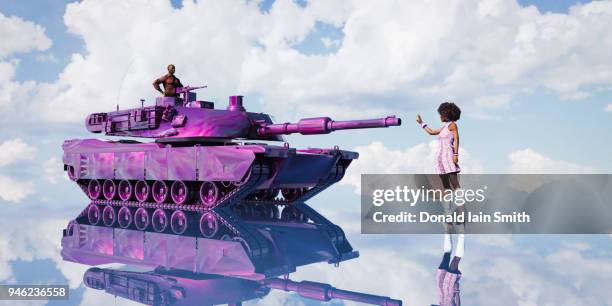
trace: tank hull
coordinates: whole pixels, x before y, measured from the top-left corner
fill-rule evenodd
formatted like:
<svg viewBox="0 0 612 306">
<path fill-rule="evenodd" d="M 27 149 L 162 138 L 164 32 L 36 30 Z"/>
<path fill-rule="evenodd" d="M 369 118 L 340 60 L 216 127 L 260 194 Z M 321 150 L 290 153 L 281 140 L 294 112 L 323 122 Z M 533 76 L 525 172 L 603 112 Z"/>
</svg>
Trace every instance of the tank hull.
<svg viewBox="0 0 612 306">
<path fill-rule="evenodd" d="M 146 260 L 147 248 L 162 249 L 159 245 L 151 245 L 155 240 L 164 241 L 164 246 L 174 243 L 186 243 L 189 250 L 197 250 L 198 245 L 206 243 L 210 246 L 205 249 L 216 252 L 227 249 L 229 243 L 240 246 L 245 254 L 231 260 L 251 267 L 248 272 L 232 270 L 228 265 L 221 265 L 228 270 L 204 267 L 196 272 L 236 276 L 252 275 L 274 276 L 293 272 L 297 266 L 320 262 L 337 263 L 357 256 L 340 228 L 308 206 L 305 202 L 341 179 L 356 153 L 337 149 L 299 149 L 261 144 L 191 144 L 180 146 L 156 143 L 131 143 L 87 139 L 65 141 L 63 162 L 69 175 L 92 200 L 73 223 L 88 229 L 78 237 L 91 234 L 91 238 L 133 239 L 137 243 L 102 241 L 107 245 L 99 250 L 124 253 L 116 246 L 127 244 L 138 256 L 125 258 L 135 263 L 153 267 L 159 265 L 185 269 L 186 267 Z M 105 264 L 107 253 L 78 246 L 65 255 L 66 259 L 78 261 L 75 256 Z M 208 262 L 216 254 L 200 254 L 178 260 L 195 270 L 198 255 Z M 68 244 L 71 236 L 67 235 L 65 239 Z M 314 246 L 305 249 L 304 243 Z M 138 244 L 144 241 L 150 244 Z"/>
<path fill-rule="evenodd" d="M 314 187 L 330 173 L 339 162 L 346 166 L 359 155 L 354 152 L 332 149 L 312 149 L 302 150 L 262 144 L 248 145 L 211 145 L 175 146 L 153 142 L 147 143 L 128 143 L 114 142 L 96 139 L 67 140 L 63 146 L 64 151 L 63 162 L 70 178 L 75 181 L 100 180 L 139 180 L 154 181 L 158 180 L 171 181 L 202 182 L 206 181 L 219 182 L 238 182 L 242 181 L 257 158 L 271 169 L 270 177 L 259 185 L 257 189 L 290 187 L 299 188 Z"/>
</svg>

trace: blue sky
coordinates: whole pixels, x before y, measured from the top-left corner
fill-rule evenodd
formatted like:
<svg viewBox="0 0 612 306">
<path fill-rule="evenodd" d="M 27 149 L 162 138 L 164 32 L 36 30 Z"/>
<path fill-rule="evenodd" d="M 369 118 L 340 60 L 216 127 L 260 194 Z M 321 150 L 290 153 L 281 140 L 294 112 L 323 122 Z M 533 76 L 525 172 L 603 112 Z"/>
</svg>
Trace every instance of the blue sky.
<svg viewBox="0 0 612 306">
<path fill-rule="evenodd" d="M 608 171 L 612 168 L 609 146 L 590 140 L 605 138 L 611 127 L 610 112 L 601 112 L 611 102 L 609 91 L 598 92 L 593 91 L 590 97 L 577 101 L 560 101 L 558 94 L 537 86 L 534 93 L 520 94 L 513 97 L 511 109 L 503 110 L 496 115 L 499 120 L 470 120 L 467 113 L 461 123 L 462 131 L 468 136 L 461 138 L 465 147 L 473 152 L 488 152 L 477 156 L 487 172 L 505 172 L 509 166 L 505 156 L 514 150 L 529 147 L 553 159 L 589 165 Z M 17 16 L 43 26 L 46 34 L 52 41 L 51 47 L 43 51 L 36 50 L 15 54 L 9 57 L 19 61 L 14 79 L 21 82 L 31 80 L 39 82 L 54 82 L 70 61 L 73 53 L 88 54 L 83 40 L 77 35 L 68 32 L 63 20 L 66 1 L 41 1 L 31 2 L 3 1 L 0 5 L 0 12 L 8 16 Z M 372 139 L 382 139 L 389 148 L 398 148 L 426 141 L 427 137 L 411 126 L 413 114 L 419 112 L 435 124 L 437 116 L 435 110 L 437 101 L 431 101 L 430 104 L 414 107 L 401 115 L 406 115 L 405 126 L 393 131 L 364 133 Z M 306 36 L 292 47 L 306 55 L 334 54 L 340 48 L 343 37 L 342 27 L 319 21 Z M 579 1 L 518 1 L 522 5 L 535 5 L 540 12 L 567 13 L 569 7 Z M 250 109 L 258 110 L 259 105 L 252 105 L 261 94 L 250 90 L 247 99 Z M 289 136 L 292 143 L 299 145 L 316 143 Z M 351 147 L 364 144 L 351 138 L 341 144 Z M 274 1 L 264 1 L 259 5 L 262 11 L 268 11 Z M 322 43 L 321 38 L 330 38 L 331 44 L 328 48 Z M 279 117 L 280 120 L 293 120 L 301 115 L 294 114 L 294 118 Z M 332 142 L 337 138 L 332 136 L 320 140 Z M 21 134 L 15 130 L 5 138 Z M 174 7 L 179 8 L 180 1 L 173 1 Z M 375 104 L 380 103 L 374 98 L 368 103 Z M 221 106 L 225 98 L 219 96 Z M 75 126 L 71 128 L 76 132 L 79 128 Z M 586 148 L 590 154 L 582 154 Z M 461 101 L 455 101 L 461 106 Z"/>
<path fill-rule="evenodd" d="M 41 0 L 39 1 L 1 1 L 0 6 L 0 13 L 11 16 L 17 16 L 44 26 L 46 33 L 54 42 L 52 46 L 46 53 L 52 54 L 57 58 L 58 62 L 44 62 L 36 61 L 36 56 L 42 54 L 35 52 L 21 54 L 16 57 L 23 61 L 17 72 L 16 80 L 27 80 L 32 79 L 40 81 L 53 81 L 69 61 L 72 53 L 81 53 L 85 52 L 83 41 L 74 35 L 67 32 L 67 28 L 64 24 L 63 17 L 65 10 L 65 4 L 76 1 L 64 0 L 57 1 L 51 0 Z M 342 33 L 336 28 L 327 25 L 318 25 L 315 31 L 309 34 L 308 38 L 296 47 L 305 53 L 314 53 L 327 52 L 327 48 L 320 42 L 320 38 L 330 35 L 337 39 L 341 38 Z M 569 0 L 555 1 L 533 1 L 522 0 L 518 2 L 522 5 L 533 5 L 543 12 L 566 13 L 570 6 L 585 1 L 573 1 Z M 261 2 L 260 7 L 262 11 L 269 11 L 275 0 L 266 0 Z M 182 0 L 171 0 L 172 6 L 179 9 L 182 5 Z"/>
<path fill-rule="evenodd" d="M 462 7 L 453 7 L 453 13 L 438 7 L 440 18 L 430 23 L 429 14 L 437 15 L 423 7 L 405 10 L 406 14 L 417 11 L 432 32 L 426 36 L 382 5 L 360 14 L 376 13 L 371 24 L 356 17 L 354 8 L 340 5 L 329 12 L 308 2 L 262 1 L 255 3 L 260 16 L 238 1 L 235 5 L 245 19 L 232 19 L 228 2 L 207 3 L 211 8 L 177 2 L 151 1 L 150 13 L 165 11 L 169 17 L 159 22 L 136 8 L 126 17 L 117 3 L 108 3 L 104 13 L 89 0 L 66 11 L 67 1 L 43 0 L 39 1 L 0 1 L 0 13 L 7 18 L 15 17 L 42 27 L 52 46 L 45 49 L 34 44 L 3 57 L 0 47 L 0 63 L 15 68 L 15 76 L 0 75 L 0 145 L 9 153 L 0 156 L 0 183 L 4 185 L 0 221 L 13 229 L 47 219 L 42 226 L 25 230 L 24 246 L 0 255 L 0 272 L 6 270 L 1 263 L 8 262 L 15 280 L 27 280 L 32 272 L 41 280 L 66 281 L 78 267 L 58 264 L 53 244 L 27 245 L 41 228 L 59 233 L 59 229 L 86 205 L 86 199 L 75 186 L 61 177 L 61 144 L 64 139 L 92 137 L 81 123 L 86 113 L 113 109 L 118 95 L 123 106 L 135 103 L 137 97 L 153 98 L 150 81 L 162 73 L 167 61 L 156 50 L 173 43 L 181 44 L 177 73 L 188 85 L 204 81 L 211 86 L 203 95 L 223 108 L 228 95 L 245 93 L 247 110 L 271 112 L 279 121 L 295 120 L 301 117 L 328 114 L 334 117 L 376 117 L 390 113 L 401 115 L 405 124 L 397 128 L 343 132 L 319 136 L 288 136 L 289 143 L 294 147 L 339 146 L 349 149 L 359 148 L 361 159 L 343 185 L 336 186 L 313 200 L 331 219 L 350 229 L 358 218 L 358 198 L 351 180 L 363 172 L 417 172 L 427 168 L 428 143 L 435 139 L 424 134 L 412 120 L 418 112 L 432 125 L 437 125 L 436 105 L 449 98 L 464 108 L 460 126 L 462 148 L 468 152 L 460 157 L 468 169 L 487 173 L 524 172 L 610 172 L 612 168 L 610 136 L 612 129 L 612 85 L 595 77 L 605 73 L 607 59 L 596 52 L 611 47 L 583 33 L 577 44 L 560 38 L 551 46 L 571 50 L 559 55 L 545 42 L 522 46 L 538 60 L 523 62 L 511 57 L 498 57 L 522 67 L 518 78 L 511 81 L 490 81 L 479 67 L 469 66 L 481 62 L 460 50 L 474 50 L 481 58 L 496 57 L 488 36 L 473 29 L 467 19 L 454 25 L 460 33 L 472 33 L 475 37 L 459 37 L 447 28 L 438 29 L 436 25 Z M 504 294 L 529 301 L 508 282 L 484 275 L 487 269 L 524 255 L 517 263 L 525 277 L 536 278 L 553 272 L 560 261 L 574 259 L 610 262 L 610 237 L 603 236 L 507 237 L 471 242 L 483 252 L 465 260 L 466 268 L 484 273 L 465 276 L 467 300 L 480 301 L 488 296 L 477 288 L 485 281 L 499 285 Z M 433 237 L 367 236 L 352 230 L 350 238 L 363 256 L 341 272 L 347 274 L 360 263 L 381 264 L 372 254 L 387 248 L 391 257 L 415 259 L 401 265 L 405 272 L 420 275 L 419 268 L 436 265 L 438 241 Z M 491 24 L 491 30 L 543 24 L 551 28 L 537 28 L 539 36 L 571 22 L 584 23 L 585 30 L 596 26 L 570 14 L 569 6 L 587 1 L 519 1 L 520 6 L 534 5 L 539 12 L 522 12 L 530 17 L 522 21 L 512 14 L 503 22 Z M 559 282 L 541 288 L 538 302 L 549 301 L 554 290 L 571 290 L 571 278 L 600 278 L 585 269 L 584 274 L 558 274 Z M 350 289 L 360 283 L 344 281 L 332 269 L 306 268 L 300 277 L 324 277 L 339 287 Z M 86 298 L 110 302 L 80 287 L 70 304 L 77 305 Z M 475 71 L 462 76 L 480 81 L 480 85 L 460 80 L 455 87 L 449 77 L 456 71 Z M 176 41 L 167 39 L 180 34 L 165 32 L 162 24 L 176 27 L 190 35 Z M 603 301 L 596 285 L 588 292 L 590 301 Z M 426 293 L 432 288 L 413 279 L 406 281 Z M 411 32 L 392 39 L 382 39 L 396 30 Z M 430 37 L 444 37 L 441 49 L 431 44 Z M 483 51 L 468 43 L 472 38 L 487 46 Z M 126 36 L 113 28 L 119 25 L 126 27 Z M 139 31 L 151 25 L 153 36 Z M 400 49 L 410 44 L 421 44 L 426 47 Z M 198 26 L 185 25 L 182 20 L 197 21 Z M 383 151 L 375 151 L 377 141 L 384 145 Z M 542 264 L 540 268 L 531 267 L 529 260 Z M 407 160 L 391 163 L 389 156 Z M 575 89 L 571 79 L 583 80 Z M 610 284 L 610 278 L 601 276 L 600 282 Z M 510 63 L 500 73 L 515 69 Z M 507 10 L 518 9 L 509 0 Z M 9 93 L 9 85 L 18 90 L 18 94 Z M 368 52 L 378 56 L 369 63 Z M 610 31 L 593 34 L 609 37 Z M 367 71 L 380 72 L 380 79 Z M 209 30 L 209 21 L 219 29 Z M 406 53 L 406 63 L 398 50 Z M 455 53 L 445 55 L 446 47 Z M 343 203 L 332 207 L 324 203 Z M 408 69 L 393 69 L 396 64 Z M 554 254 L 566 254 L 563 260 Z M 448 82 L 448 89 L 438 89 Z"/>
</svg>

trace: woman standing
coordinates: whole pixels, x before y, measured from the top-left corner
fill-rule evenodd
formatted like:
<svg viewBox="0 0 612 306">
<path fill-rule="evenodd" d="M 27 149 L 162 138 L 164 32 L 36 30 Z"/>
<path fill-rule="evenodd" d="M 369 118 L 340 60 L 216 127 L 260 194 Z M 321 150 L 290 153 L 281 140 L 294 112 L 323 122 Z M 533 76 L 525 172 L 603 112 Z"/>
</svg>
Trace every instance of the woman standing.
<svg viewBox="0 0 612 306">
<path fill-rule="evenodd" d="M 458 174 L 460 172 L 459 161 L 459 136 L 458 127 L 456 121 L 460 120 L 461 111 L 458 106 L 451 102 L 444 102 L 438 107 L 438 111 L 440 118 L 444 125 L 438 129 L 431 129 L 418 114 L 416 120 L 427 133 L 431 135 L 438 135 L 438 149 L 436 154 L 435 167 L 441 179 L 444 189 L 456 190 L 460 188 Z M 464 242 L 465 224 L 454 224 L 447 223 L 444 227 L 445 230 L 443 248 L 444 252 L 442 260 L 436 274 L 436 279 L 440 301 L 440 305 L 460 305 L 459 294 L 459 281 L 461 273 L 458 266 L 460 260 L 464 254 Z M 456 208 L 459 212 L 463 212 L 463 206 L 455 207 L 454 203 L 442 201 L 443 207 L 446 214 L 451 214 Z M 454 229 L 457 233 L 457 244 L 455 247 L 455 255 L 451 261 L 450 259 L 452 251 L 452 238 L 451 233 L 455 225 L 459 227 Z"/>
</svg>

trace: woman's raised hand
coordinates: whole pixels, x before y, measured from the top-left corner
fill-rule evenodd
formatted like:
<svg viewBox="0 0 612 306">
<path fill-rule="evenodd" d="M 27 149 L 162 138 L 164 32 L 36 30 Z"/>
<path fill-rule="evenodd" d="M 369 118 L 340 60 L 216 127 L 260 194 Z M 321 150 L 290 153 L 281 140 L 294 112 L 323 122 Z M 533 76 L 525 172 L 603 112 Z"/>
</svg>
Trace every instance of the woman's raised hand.
<svg viewBox="0 0 612 306">
<path fill-rule="evenodd" d="M 418 124 L 421 124 L 423 121 L 420 115 L 421 114 L 417 114 L 416 121 Z"/>
</svg>

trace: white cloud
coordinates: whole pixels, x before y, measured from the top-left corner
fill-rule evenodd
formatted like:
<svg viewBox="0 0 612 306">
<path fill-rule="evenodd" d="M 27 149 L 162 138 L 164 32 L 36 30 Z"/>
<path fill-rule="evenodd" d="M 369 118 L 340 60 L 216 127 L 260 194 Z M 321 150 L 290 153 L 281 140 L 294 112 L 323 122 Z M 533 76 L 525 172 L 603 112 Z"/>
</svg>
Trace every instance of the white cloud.
<svg viewBox="0 0 612 306">
<path fill-rule="evenodd" d="M 0 44 L 0 60 L 14 53 L 23 52 L 27 52 L 33 50 L 38 50 L 42 51 L 48 49 L 51 45 L 51 41 L 45 34 L 45 29 L 41 26 L 29 21 L 26 21 L 18 17 L 8 17 L 0 13 L 0 37 L 2 37 L 2 44 Z"/>
<path fill-rule="evenodd" d="M 63 170 L 63 163 L 56 157 L 52 157 L 44 162 L 42 166 L 43 166 L 44 176 L 43 176 L 45 180 L 52 184 L 57 184 L 61 180 L 68 180 L 66 173 Z"/>
<path fill-rule="evenodd" d="M 491 246 L 500 248 L 511 249 L 515 247 L 514 241 L 511 236 L 505 235 L 472 235 L 471 238 L 475 239 L 479 243 L 483 245 Z"/>
<path fill-rule="evenodd" d="M 498 95 L 492 96 L 487 96 L 481 97 L 475 100 L 475 105 L 481 108 L 486 109 L 491 109 L 508 108 L 512 97 L 507 94 L 502 94 Z"/>
<path fill-rule="evenodd" d="M 568 289 L 573 289 L 582 294 L 578 297 L 574 297 L 581 303 L 574 303 L 573 305 L 579 304 L 587 305 L 590 304 L 596 304 L 609 297 L 609 285 L 612 281 L 612 264 L 607 257 L 595 257 L 589 256 L 579 250 L 565 250 L 561 249 L 546 256 L 546 264 L 555 267 L 564 267 L 558 271 L 559 278 L 568 280 L 571 284 Z M 566 301 L 565 305 L 572 305 Z"/>
<path fill-rule="evenodd" d="M 0 144 L 0 167 L 6 166 L 21 161 L 33 160 L 36 154 L 36 148 L 26 143 L 20 138 L 16 138 L 14 139 L 6 140 Z"/>
<path fill-rule="evenodd" d="M 461 261 L 463 276 L 461 283 L 461 298 L 465 304 L 476 305 L 494 304 L 503 306 L 518 305 L 578 305 L 605 304 L 609 295 L 609 283 L 612 279 L 610 271 L 612 267 L 605 256 L 587 256 L 585 250 L 550 247 L 556 243 L 556 239 L 551 237 L 547 239 L 524 236 L 476 235 L 467 237 L 465 257 Z M 354 260 L 343 262 L 338 269 L 321 263 L 303 267 L 290 277 L 295 280 L 310 280 L 328 283 L 338 288 L 399 298 L 407 305 L 425 305 L 436 304 L 437 297 L 435 292 L 434 273 L 442 254 L 441 235 L 429 235 L 440 247 L 435 255 L 423 255 L 422 251 L 432 245 L 418 238 L 405 236 L 363 238 L 367 245 L 356 246 L 361 256 Z M 283 300 L 263 298 L 259 305 L 283 305 Z M 593 249 L 606 249 L 607 241 Z M 542 241 L 534 245 L 536 239 Z"/>
<path fill-rule="evenodd" d="M 86 54 L 75 54 L 56 82 L 38 84 L 35 101 L 46 101 L 43 105 L 32 105 L 46 120 L 80 122 L 87 113 L 112 110 L 118 102 L 122 107 L 136 106 L 141 96 L 151 101 L 155 94 L 149 83 L 164 72 L 164 67 L 171 62 L 177 65 L 177 73 L 186 84 L 209 84 L 205 98 L 225 101 L 228 94 L 261 92 L 266 110 L 289 119 L 321 114 L 322 109 L 334 117 L 345 118 L 355 109 L 375 115 L 402 113 L 425 104 L 451 99 L 483 118 L 492 116 L 478 111 L 504 112 L 515 94 L 546 88 L 564 99 L 586 98 L 592 89 L 611 88 L 612 64 L 607 58 L 612 51 L 612 41 L 603 39 L 612 30 L 612 1 L 601 1 L 573 6 L 567 14 L 541 14 L 534 6 L 522 7 L 513 1 L 466 1 L 459 3 L 410 1 L 385 4 L 362 1 L 310 1 L 304 8 L 289 0 L 276 1 L 269 12 L 261 13 L 256 2 L 185 2 L 182 9 L 172 9 L 169 2 L 136 0 L 131 2 L 85 1 L 68 4 L 64 19 L 69 31 L 84 39 Z M 337 53 L 307 56 L 292 48 L 314 30 L 318 21 L 342 28 L 343 36 Z M 229 20 L 232 26 L 218 27 Z M 108 23 L 108 16 L 113 16 L 113 23 Z"/>
<path fill-rule="evenodd" d="M 49 53 L 45 54 L 40 54 L 36 56 L 36 61 L 43 62 L 48 62 L 56 64 L 59 63 L 59 59 L 52 53 Z"/>
<path fill-rule="evenodd" d="M 579 100 L 587 98 L 591 96 L 591 93 L 584 91 L 573 91 L 575 92 L 563 93 L 560 96 L 561 100 Z"/>
<path fill-rule="evenodd" d="M 599 274 L 601 278 L 612 280 L 612 263 L 608 260 L 601 258 L 589 258 L 584 255 L 582 250 L 578 248 L 562 249 L 547 256 L 546 259 L 553 265 L 564 266 L 565 268 L 561 271 L 559 271 L 560 274 L 569 276 L 573 278 L 585 278 L 585 274 Z"/>
<path fill-rule="evenodd" d="M 87 306 L 94 306 L 117 305 L 123 305 L 128 306 L 132 305 L 137 306 L 141 306 L 142 304 L 121 297 L 117 297 L 108 293 L 103 290 L 99 290 L 88 288 L 86 288 L 83 295 L 80 305 Z"/>
<path fill-rule="evenodd" d="M 300 298 L 290 298 L 292 293 L 287 292 L 280 290 L 273 290 L 268 294 L 264 298 L 250 301 L 248 301 L 243 305 L 248 306 L 253 306 L 257 305 L 266 306 L 304 306 L 307 304 Z"/>
<path fill-rule="evenodd" d="M 405 111 L 407 104 L 387 101 L 413 101 L 428 103 L 450 98 L 463 105 L 489 97 L 505 97 L 496 104 L 504 106 L 513 94 L 544 87 L 566 98 L 585 98 L 583 86 L 610 84 L 612 67 L 607 55 L 612 51 L 612 42 L 599 39 L 609 33 L 612 23 L 612 2 L 599 2 L 574 6 L 568 14 L 540 14 L 535 7 L 522 7 L 513 1 L 464 1 L 455 3 L 406 1 L 389 5 L 364 1 L 350 3 L 343 30 L 344 37 L 341 47 L 335 55 L 309 56 L 287 50 L 270 48 L 251 53 L 252 59 L 247 59 L 246 66 L 254 65 L 266 67 L 267 74 L 247 74 L 249 88 L 262 90 L 267 98 L 269 107 L 276 109 L 282 104 L 286 111 L 305 113 L 304 105 L 324 107 L 329 104 L 358 107 L 367 110 L 369 101 L 390 95 L 396 99 L 386 99 L 386 107 Z"/>
<path fill-rule="evenodd" d="M 596 169 L 594 167 L 586 165 L 582 165 L 560 160 L 554 160 L 539 153 L 530 148 L 517 150 L 510 153 L 508 157 L 511 163 L 509 168 L 510 173 L 523 174 L 573 174 L 596 173 Z"/>
<path fill-rule="evenodd" d="M 51 259 L 57 263 L 63 262 L 60 255 L 61 230 L 67 224 L 66 220 L 43 218 L 38 219 L 36 218 L 29 219 L 19 218 L 6 218 L 4 214 L 2 219 L 3 229 L 0 233 L 0 281 L 11 278 L 13 273 L 10 266 L 10 262 L 15 260 L 30 261 L 38 259 Z M 75 289 L 83 278 L 81 273 L 76 287 L 70 286 Z"/>
<path fill-rule="evenodd" d="M 38 306 L 47 305 L 48 301 L 46 300 L 20 300 L 18 304 L 20 305 L 18 306 Z M 0 300 L 0 306 L 12 306 L 16 304 L 14 300 Z"/>
<path fill-rule="evenodd" d="M 19 180 L 0 174 L 0 199 L 10 202 L 18 203 L 20 202 L 29 196 L 35 193 L 35 187 L 34 183 L 30 180 Z"/>
<path fill-rule="evenodd" d="M 424 173 L 436 173 L 434 160 L 438 145 L 437 141 L 432 141 L 428 143 L 422 143 L 409 148 L 399 149 L 392 149 L 387 147 L 381 142 L 376 141 L 366 146 L 357 147 L 353 150 L 359 152 L 359 159 L 353 162 L 347 171 L 347 173 L 340 183 L 342 185 L 351 185 L 355 187 L 355 192 L 360 194 L 361 179 L 360 174 L 379 174 Z M 483 173 L 483 168 L 479 161 L 473 159 L 470 153 L 460 146 L 460 159 L 459 163 L 463 173 Z"/>
<path fill-rule="evenodd" d="M 293 276 L 294 280 L 308 280 L 328 283 L 335 287 L 342 289 L 367 293 L 377 295 L 388 296 L 395 299 L 401 299 L 405 305 L 429 305 L 436 300 L 436 294 L 434 290 L 434 274 L 436 267 L 427 267 L 422 262 L 409 258 L 405 254 L 395 250 L 390 245 L 383 248 L 374 248 L 360 249 L 360 258 L 341 263 L 337 268 L 330 265 L 320 264 L 303 267 Z M 354 302 L 345 301 L 344 305 L 362 305 Z"/>
<path fill-rule="evenodd" d="M 314 26 L 316 18 L 334 17 L 338 13 L 328 9 L 326 14 L 304 13 L 302 8 L 294 2 L 286 0 L 276 1 L 272 10 L 265 14 L 259 11 L 256 1 L 242 2 L 197 2 L 185 1 L 181 10 L 173 10 L 169 1 L 157 1 L 120 2 L 106 1 L 86 1 L 68 4 L 65 16 L 65 22 L 69 31 L 83 38 L 88 54 L 74 54 L 70 63 L 54 83 L 40 85 L 37 98 L 47 102 L 43 105 L 36 105 L 45 119 L 52 121 L 81 121 L 87 113 L 112 110 L 118 102 L 122 107 L 137 106 L 139 98 L 144 97 L 150 103 L 156 94 L 149 83 L 164 73 L 167 63 L 174 63 L 177 67 L 177 74 L 186 85 L 208 84 L 208 88 L 204 93 L 206 99 L 221 100 L 221 108 L 229 95 L 238 93 L 243 78 L 246 58 L 263 44 L 266 48 L 284 48 L 303 39 Z M 231 26 L 217 26 L 231 20 Z M 113 16 L 113 23 L 108 22 L 108 15 Z M 326 6 L 322 3 L 312 6 Z"/>
<path fill-rule="evenodd" d="M 27 102 L 29 94 L 35 89 L 36 83 L 32 81 L 18 82 L 14 80 L 16 68 L 19 63 L 17 59 L 6 59 L 16 53 L 28 52 L 34 50 L 44 51 L 51 46 L 51 40 L 45 35 L 45 31 L 43 27 L 29 21 L 26 21 L 18 17 L 8 17 L 0 13 L 0 37 L 2 37 L 2 44 L 0 44 L 0 112 L 9 116 L 13 116 L 15 112 L 23 113 L 24 105 Z"/>
<path fill-rule="evenodd" d="M 328 48 L 336 47 L 340 45 L 341 41 L 337 39 L 332 39 L 328 37 L 324 37 L 320 39 L 322 40 L 321 41 L 325 47 L 325 48 L 330 49 Z"/>
<path fill-rule="evenodd" d="M 18 137 L 14 139 L 6 140 L 0 144 L 0 168 L 8 166 L 25 161 L 32 161 L 36 155 L 36 148 L 26 143 Z M 10 202 L 18 203 L 35 193 L 35 183 L 31 180 L 26 180 L 7 175 L 0 172 L 0 199 Z"/>
<path fill-rule="evenodd" d="M 9 262 L 10 258 L 8 258 L 11 253 L 11 251 L 8 239 L 0 239 L 0 280 L 4 280 L 9 279 L 12 275 L 12 270 Z M 3 235 L 5 234 L 0 234 L 0 237 L 4 238 Z"/>
<path fill-rule="evenodd" d="M 612 112 L 612 104 L 608 104 L 605 108 L 604 110 L 607 112 Z"/>
<path fill-rule="evenodd" d="M 538 305 L 538 299 L 541 293 L 539 287 L 541 282 L 545 281 L 542 276 L 534 275 L 532 273 L 519 263 L 507 258 L 498 258 L 494 260 L 494 264 L 489 268 L 488 273 L 491 278 L 502 282 L 508 284 L 508 288 L 515 294 L 515 299 L 514 304 L 524 306 L 533 306 Z"/>
<path fill-rule="evenodd" d="M 496 305 L 581 305 L 600 304 L 608 298 L 609 293 L 608 285 L 612 279 L 609 272 L 612 267 L 605 256 L 586 256 L 592 251 L 570 247 L 569 250 L 564 242 L 560 248 L 544 246 L 551 242 L 555 243 L 557 238 L 550 237 L 546 239 L 524 236 L 512 238 L 520 242 L 520 247 L 505 248 L 499 251 L 495 251 L 496 247 L 485 248 L 478 246 L 478 252 L 469 252 L 475 248 L 470 247 L 466 253 L 466 258 L 462 260 L 464 279 L 462 286 L 462 299 L 469 299 L 472 304 L 479 305 L 490 304 L 493 300 Z M 604 240 L 598 247 L 607 248 Z M 535 246 L 528 246 L 532 242 L 537 242 Z M 474 287 L 469 284 L 479 284 Z"/>
<path fill-rule="evenodd" d="M 567 248 L 576 250 L 581 251 L 585 251 L 589 250 L 593 248 L 589 243 L 578 241 L 564 241 L 560 244 L 563 246 Z"/>
<path fill-rule="evenodd" d="M 61 247 L 61 233 L 67 223 L 66 219 L 50 218 L 34 218 L 28 219 L 16 218 L 11 220 L 3 219 L 4 229 L 0 234 L 0 281 L 12 277 L 13 273 L 10 266 L 10 262 L 15 260 L 30 261 L 35 260 L 50 259 L 55 263 L 56 267 L 66 278 L 70 288 L 75 289 L 81 286 L 84 273 L 89 267 L 89 266 L 66 261 L 63 260 L 60 253 Z"/>
<path fill-rule="evenodd" d="M 12 117 L 16 115 L 23 115 L 24 111 L 27 107 L 28 99 L 29 95 L 36 89 L 36 83 L 32 81 L 19 82 L 14 80 L 15 74 L 19 61 L 17 60 L 11 60 L 9 61 L 0 61 L 0 112 L 3 116 Z"/>
</svg>

